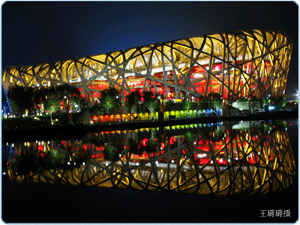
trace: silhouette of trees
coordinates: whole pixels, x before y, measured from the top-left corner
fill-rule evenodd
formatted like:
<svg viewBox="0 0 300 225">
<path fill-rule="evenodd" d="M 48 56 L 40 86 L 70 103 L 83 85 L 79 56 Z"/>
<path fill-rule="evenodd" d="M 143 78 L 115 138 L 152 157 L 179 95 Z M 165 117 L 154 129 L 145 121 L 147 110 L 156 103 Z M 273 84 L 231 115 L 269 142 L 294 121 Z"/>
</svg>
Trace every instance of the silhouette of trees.
<svg viewBox="0 0 300 225">
<path fill-rule="evenodd" d="M 8 96 L 10 100 L 11 107 L 13 112 L 16 113 L 22 118 L 23 114 L 24 114 L 26 109 L 29 109 L 29 114 L 34 107 L 35 105 L 34 99 L 33 88 L 27 88 L 20 86 L 14 85 L 16 86 L 11 87 L 8 92 Z"/>
</svg>

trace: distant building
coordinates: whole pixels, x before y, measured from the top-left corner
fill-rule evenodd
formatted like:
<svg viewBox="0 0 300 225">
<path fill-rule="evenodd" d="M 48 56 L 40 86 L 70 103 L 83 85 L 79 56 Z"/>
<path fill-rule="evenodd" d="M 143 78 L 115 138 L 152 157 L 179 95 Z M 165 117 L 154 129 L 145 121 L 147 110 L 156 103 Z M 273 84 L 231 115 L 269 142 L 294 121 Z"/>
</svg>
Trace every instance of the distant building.
<svg viewBox="0 0 300 225">
<path fill-rule="evenodd" d="M 81 58 L 30 66 L 11 66 L 4 69 L 2 73 L 3 85 L 8 90 L 12 85 L 31 86 L 44 86 L 59 85 L 65 83 L 76 85 L 81 92 L 83 97 L 87 97 L 94 103 L 99 99 L 101 90 L 114 87 L 120 91 L 123 97 L 135 90 L 142 92 L 146 90 L 162 95 L 167 99 L 190 98 L 196 98 L 214 92 L 220 93 L 224 99 L 254 96 L 260 97 L 270 94 L 280 95 L 284 94 L 286 86 L 293 45 L 289 37 L 278 31 L 249 30 L 251 31 L 234 31 L 177 40 L 133 48 L 127 50 L 108 53 Z"/>
</svg>

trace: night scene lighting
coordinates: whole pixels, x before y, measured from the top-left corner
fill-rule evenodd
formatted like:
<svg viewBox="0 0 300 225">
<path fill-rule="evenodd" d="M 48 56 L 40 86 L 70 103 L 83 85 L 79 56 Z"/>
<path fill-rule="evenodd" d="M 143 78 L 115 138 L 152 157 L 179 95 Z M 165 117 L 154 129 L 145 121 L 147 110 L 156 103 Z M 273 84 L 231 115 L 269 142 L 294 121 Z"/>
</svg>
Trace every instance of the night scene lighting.
<svg viewBox="0 0 300 225">
<path fill-rule="evenodd" d="M 2 6 L 2 206 L 1 219 L 5 222 L 72 222 L 116 223 L 133 222 L 165 223 L 176 222 L 208 223 L 223 222 L 293 223 L 298 220 L 298 109 L 298 4 L 291 2 L 4 2 Z"/>
</svg>

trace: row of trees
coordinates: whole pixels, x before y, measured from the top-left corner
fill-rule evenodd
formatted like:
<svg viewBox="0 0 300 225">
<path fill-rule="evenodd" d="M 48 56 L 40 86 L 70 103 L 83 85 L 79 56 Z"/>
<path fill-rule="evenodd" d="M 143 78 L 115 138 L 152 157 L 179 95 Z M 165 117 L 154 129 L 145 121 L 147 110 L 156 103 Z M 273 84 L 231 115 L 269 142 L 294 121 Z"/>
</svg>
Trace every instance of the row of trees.
<svg viewBox="0 0 300 225">
<path fill-rule="evenodd" d="M 76 104 L 80 105 L 83 102 L 78 89 L 74 86 L 65 84 L 64 85 L 49 87 L 51 88 L 38 88 L 15 86 L 11 87 L 8 92 L 8 99 L 9 97 L 11 107 L 13 112 L 22 117 L 26 110 L 28 110 L 28 114 L 36 113 L 42 111 L 51 113 L 58 111 L 61 104 L 65 107 L 67 114 L 70 110 L 70 108 Z M 43 104 L 44 110 L 41 109 Z"/>
<path fill-rule="evenodd" d="M 101 97 L 95 106 L 91 108 L 91 112 L 95 114 L 115 114 L 120 112 L 122 114 L 123 110 L 130 114 L 134 111 L 139 114 L 140 113 L 150 112 L 151 116 L 155 112 L 159 111 L 160 103 L 163 101 L 164 111 L 180 110 L 184 110 L 187 112 L 192 109 L 202 110 L 211 109 L 217 110 L 235 107 L 243 111 L 243 110 L 248 109 L 253 113 L 255 108 L 266 108 L 271 105 L 277 110 L 283 109 L 287 101 L 287 96 L 269 96 L 259 99 L 255 97 L 247 98 L 240 98 L 234 103 L 229 100 L 223 100 L 221 95 L 217 93 L 211 93 L 207 96 L 201 96 L 192 102 L 185 99 L 180 103 L 175 103 L 171 101 L 167 101 L 161 98 L 162 96 L 156 95 L 149 91 L 145 91 L 141 94 L 137 91 L 132 92 L 126 96 L 124 101 L 121 99 L 120 94 L 116 88 L 110 88 L 105 90 L 101 91 Z M 10 88 L 8 95 L 12 111 L 16 113 L 21 117 L 27 109 L 29 114 L 33 112 L 41 111 L 41 106 L 43 103 L 44 111 L 51 113 L 58 111 L 61 104 L 65 107 L 67 113 L 69 113 L 72 106 L 84 104 L 84 99 L 80 97 L 80 93 L 77 87 L 66 84 L 58 86 L 54 86 L 49 88 L 28 88 L 17 86 Z"/>
<path fill-rule="evenodd" d="M 160 104 L 158 96 L 149 91 L 146 91 L 141 94 L 137 91 L 132 92 L 126 96 L 124 102 L 120 97 L 120 93 L 114 88 L 109 88 L 109 89 L 101 91 L 101 97 L 99 101 L 91 110 L 92 113 L 100 114 L 109 114 L 110 110 L 114 110 L 114 112 L 119 112 L 122 114 L 123 110 L 130 114 L 134 111 L 139 114 L 140 112 L 144 113 L 148 110 L 151 114 L 159 109 Z"/>
</svg>

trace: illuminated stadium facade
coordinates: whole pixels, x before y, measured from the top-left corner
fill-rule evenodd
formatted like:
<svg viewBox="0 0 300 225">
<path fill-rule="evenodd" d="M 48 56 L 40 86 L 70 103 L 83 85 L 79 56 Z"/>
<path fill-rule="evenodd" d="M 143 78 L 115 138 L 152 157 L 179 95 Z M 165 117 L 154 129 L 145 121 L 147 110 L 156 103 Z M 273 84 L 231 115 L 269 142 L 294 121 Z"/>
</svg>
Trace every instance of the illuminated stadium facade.
<svg viewBox="0 0 300 225">
<path fill-rule="evenodd" d="M 77 86 L 81 92 L 82 97 L 88 97 L 93 103 L 100 98 L 102 90 L 114 87 L 121 92 L 122 97 L 133 91 L 151 91 L 164 96 L 167 99 L 189 98 L 193 96 L 196 98 L 214 92 L 219 93 L 224 99 L 255 96 L 259 98 L 268 94 L 281 95 L 285 92 L 293 44 L 288 36 L 278 31 L 250 30 L 252 31 L 234 31 L 183 39 L 124 50 L 81 58 L 30 66 L 13 66 L 3 69 L 2 80 L 4 86 L 7 90 L 13 85 L 40 87 L 68 83 Z"/>
</svg>

